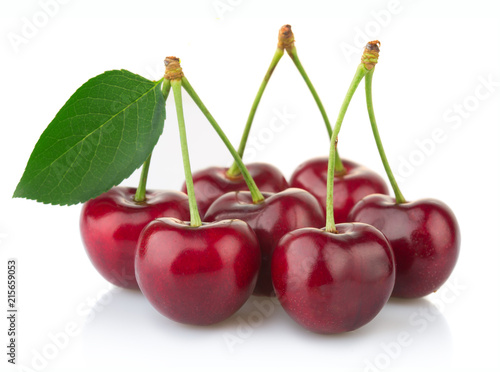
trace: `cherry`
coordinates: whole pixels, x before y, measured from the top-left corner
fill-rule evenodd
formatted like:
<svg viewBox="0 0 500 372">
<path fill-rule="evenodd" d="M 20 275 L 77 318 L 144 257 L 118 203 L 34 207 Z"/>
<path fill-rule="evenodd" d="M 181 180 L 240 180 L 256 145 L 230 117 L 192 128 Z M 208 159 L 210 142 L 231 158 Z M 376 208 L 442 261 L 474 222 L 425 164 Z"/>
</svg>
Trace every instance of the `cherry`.
<svg viewBox="0 0 500 372">
<path fill-rule="evenodd" d="M 241 307 L 250 296 L 255 285 L 260 264 L 260 252 L 258 242 L 254 233 L 246 223 L 237 220 L 216 222 L 195 227 L 186 222 L 171 218 L 160 218 L 150 223 L 142 232 L 138 246 L 136 261 L 136 273 L 141 290 L 150 303 L 162 314 L 176 322 L 198 325 L 206 325 L 219 322 L 229 317 Z"/>
<path fill-rule="evenodd" d="M 396 297 L 415 298 L 427 295 L 439 289 L 449 277 L 457 261 L 459 252 L 460 238 L 458 223 L 451 209 L 443 203 L 434 199 L 422 199 L 412 202 L 396 203 L 394 198 L 384 195 L 370 195 L 359 202 L 351 212 L 350 217 L 352 221 L 367 223 L 382 231 L 391 244 L 397 264 L 396 281 L 392 295 Z"/>
<path fill-rule="evenodd" d="M 334 207 L 335 220 L 340 223 L 348 222 L 348 215 L 350 211 L 359 200 L 368 195 L 377 193 L 384 194 L 388 194 L 388 188 L 383 178 L 373 171 L 363 166 L 351 161 L 343 159 L 344 172 L 336 173 L 334 180 L 335 184 Z M 319 157 L 307 161 L 301 164 L 293 173 L 290 180 L 290 187 L 294 187 L 301 188 L 310 192 L 319 202 L 326 213 L 326 187 L 328 171 L 328 157 Z"/>
<path fill-rule="evenodd" d="M 303 227 L 319 227 L 323 225 L 324 215 L 319 204 L 311 194 L 302 189 L 291 188 L 275 194 L 263 193 L 265 200 L 259 203 L 254 203 L 249 192 L 233 192 L 225 194 L 215 201 L 208 210 L 205 216 L 205 221 L 218 221 L 236 218 L 247 222 L 256 234 L 259 241 L 262 257 L 262 262 L 256 287 L 254 291 L 254 295 L 273 296 L 274 292 L 271 277 L 271 259 L 273 251 L 280 238 L 288 232 Z"/>
<path fill-rule="evenodd" d="M 438 289 L 449 277 L 456 263 L 458 257 L 460 241 L 460 235 L 457 221 L 450 208 L 442 202 L 432 199 L 423 199 L 408 203 L 403 196 L 390 167 L 381 141 L 373 109 L 372 94 L 372 83 L 374 68 L 366 74 L 365 85 L 367 107 L 374 137 L 385 169 L 395 194 L 395 198 L 384 195 L 371 195 L 361 200 L 352 210 L 349 217 L 351 220 L 368 223 L 380 229 L 388 239 L 392 246 L 396 260 L 396 280 L 393 296 L 409 298 L 422 297 Z"/>
<path fill-rule="evenodd" d="M 332 135 L 327 170 L 326 193 L 326 225 L 324 229 L 304 228 L 293 231 L 285 235 L 279 242 L 274 251 L 271 264 L 272 280 L 277 296 L 286 312 L 297 322 L 305 328 L 314 332 L 327 334 L 351 331 L 361 327 L 375 317 L 387 301 L 394 287 L 395 275 L 394 255 L 385 236 L 374 227 L 366 224 L 350 223 L 335 225 L 334 210 L 334 177 L 337 154 L 337 139 L 343 120 L 351 99 L 360 82 L 377 61 L 378 53 L 372 53 L 370 42 L 363 53 L 362 62 L 358 68 L 341 107 Z"/>
<path fill-rule="evenodd" d="M 259 201 L 264 199 L 238 154 L 199 98 L 183 74 L 178 58 L 168 56 L 165 61 L 166 69 L 163 90 L 168 92 L 171 87 L 174 95 L 189 204 L 190 222 L 185 222 L 172 218 L 161 218 L 150 223 L 141 233 L 136 256 L 135 267 L 140 288 L 146 297 L 159 312 L 177 322 L 199 325 L 207 325 L 222 321 L 239 309 L 250 296 L 255 286 L 260 265 L 260 251 L 257 237 L 247 223 L 239 220 L 227 220 L 209 224 L 203 224 L 198 210 L 190 164 L 182 102 L 182 86 L 188 92 L 205 115 L 237 161 L 251 192 L 252 200 Z"/>
<path fill-rule="evenodd" d="M 395 278 L 394 257 L 388 242 L 382 233 L 370 225 L 355 223 L 336 224 L 337 231 L 333 233 L 324 229 L 304 228 L 289 233 L 282 238 L 275 249 L 272 261 L 272 279 L 277 296 L 285 311 L 298 323 L 310 331 L 328 334 L 355 330 L 369 322 L 378 314 L 389 298 L 393 288 Z"/>
<path fill-rule="evenodd" d="M 94 199 L 87 201 L 84 205 L 81 213 L 80 226 L 81 234 L 86 251 L 93 265 L 104 278 L 115 285 L 125 288 L 137 289 L 138 285 L 134 274 L 134 261 L 137 243 L 141 231 L 149 222 L 159 217 L 173 217 L 187 220 L 189 217 L 188 196 L 178 191 L 145 191 L 145 201 L 139 202 L 135 201 L 136 189 L 127 187 L 115 187 Z"/>
<path fill-rule="evenodd" d="M 248 187 L 241 173 L 235 176 L 228 175 L 228 168 L 218 167 L 209 167 L 209 168 L 195 172 L 193 174 L 194 189 L 197 197 L 197 201 L 200 214 L 204 216 L 208 208 L 217 198 L 226 193 L 234 191 L 248 190 Z M 288 184 L 285 178 L 279 170 L 272 165 L 265 163 L 253 163 L 246 165 L 250 174 L 261 191 L 273 192 L 278 192 L 288 188 Z M 183 192 L 187 192 L 186 186 L 184 182 L 182 189 Z"/>
</svg>

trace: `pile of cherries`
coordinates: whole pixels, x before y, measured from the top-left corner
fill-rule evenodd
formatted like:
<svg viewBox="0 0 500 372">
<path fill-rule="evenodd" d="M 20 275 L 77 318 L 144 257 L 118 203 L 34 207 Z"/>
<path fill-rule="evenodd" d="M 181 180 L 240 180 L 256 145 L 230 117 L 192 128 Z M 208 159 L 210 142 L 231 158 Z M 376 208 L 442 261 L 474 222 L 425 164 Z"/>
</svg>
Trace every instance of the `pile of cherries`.
<svg viewBox="0 0 500 372">
<path fill-rule="evenodd" d="M 166 98 L 171 89 L 174 93 L 186 181 L 181 191 L 147 191 L 146 186 L 150 158 L 144 163 L 139 188 L 116 187 L 84 204 L 80 224 L 84 244 L 91 261 L 104 278 L 120 287 L 140 290 L 159 312 L 177 322 L 205 326 L 225 320 L 237 311 L 251 295 L 276 296 L 287 313 L 298 323 L 310 331 L 321 333 L 339 333 L 357 329 L 374 318 L 391 296 L 407 298 L 421 297 L 439 289 L 450 275 L 457 261 L 460 243 L 459 228 L 452 211 L 441 201 L 424 198 L 411 203 L 405 200 L 389 167 L 376 125 L 371 94 L 372 76 L 378 61 L 380 43 L 376 41 L 368 43 L 340 111 L 337 122 L 332 130 L 323 106 L 298 57 L 291 26 L 285 25 L 280 29 L 278 47 L 253 104 L 238 151 L 233 147 L 184 75 L 177 57 L 167 57 L 163 89 Z M 276 167 L 264 163 L 244 164 L 241 160 L 256 110 L 271 75 L 285 51 L 296 65 L 312 94 L 324 119 L 331 142 L 329 156 L 306 161 L 297 168 L 288 182 Z M 363 78 L 365 82 L 367 108 L 375 140 L 395 196 L 391 198 L 387 185 L 378 174 L 356 163 L 339 158 L 337 148 L 337 136 L 352 96 Z M 213 167 L 191 174 L 180 88 L 185 89 L 205 115 L 236 160 L 230 168 Z"/>
</svg>

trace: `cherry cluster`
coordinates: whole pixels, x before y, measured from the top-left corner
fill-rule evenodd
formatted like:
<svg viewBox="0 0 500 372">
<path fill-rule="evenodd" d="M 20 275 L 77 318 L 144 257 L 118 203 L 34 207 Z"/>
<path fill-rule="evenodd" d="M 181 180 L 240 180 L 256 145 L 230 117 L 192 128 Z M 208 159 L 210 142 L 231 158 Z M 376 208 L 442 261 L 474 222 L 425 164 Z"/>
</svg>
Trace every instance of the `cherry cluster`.
<svg viewBox="0 0 500 372">
<path fill-rule="evenodd" d="M 91 261 L 102 276 L 115 285 L 131 289 L 138 288 L 160 313 L 177 322 L 205 326 L 225 320 L 237 311 L 251 295 L 276 296 L 287 313 L 304 328 L 319 333 L 337 333 L 355 330 L 369 322 L 378 314 L 390 297 L 417 298 L 438 290 L 449 277 L 458 259 L 460 240 L 458 224 L 450 208 L 438 200 L 422 199 L 411 202 L 405 200 L 390 169 L 379 135 L 373 109 L 371 88 L 373 75 L 380 51 L 378 41 L 368 42 L 333 129 L 330 124 L 324 108 L 298 57 L 291 26 L 285 25 L 280 29 L 278 47 L 255 99 L 238 150 L 233 147 L 184 75 L 178 58 L 167 57 L 162 90 L 166 98 L 172 89 L 175 101 L 186 181 L 181 191 L 146 191 L 146 181 L 151 157 L 144 163 L 139 188 L 116 187 L 83 205 L 80 224 L 84 244 Z M 275 166 L 263 163 L 245 164 L 241 161 L 254 116 L 268 81 L 286 50 L 307 84 L 323 116 L 331 143 L 329 156 L 306 161 L 298 166 L 288 182 Z M 363 166 L 338 156 L 337 137 L 351 98 L 363 78 L 365 82 L 367 108 L 375 140 L 395 196 L 389 196 L 389 188 L 382 177 Z M 185 89 L 199 107 L 234 157 L 235 162 L 230 168 L 212 167 L 191 174 L 180 88 Z"/>
</svg>

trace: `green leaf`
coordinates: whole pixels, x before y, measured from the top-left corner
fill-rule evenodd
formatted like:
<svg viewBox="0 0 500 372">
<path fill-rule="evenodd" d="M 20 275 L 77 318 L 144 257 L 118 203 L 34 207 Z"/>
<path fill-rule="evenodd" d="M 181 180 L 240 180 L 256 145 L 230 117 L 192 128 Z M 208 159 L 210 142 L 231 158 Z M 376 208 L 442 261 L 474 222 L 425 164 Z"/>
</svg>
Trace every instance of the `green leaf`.
<svg viewBox="0 0 500 372">
<path fill-rule="evenodd" d="M 41 136 L 31 155 L 24 173 L 14 193 L 14 197 L 23 197 L 45 203 L 64 205 L 77 204 L 98 196 L 131 175 L 146 159 L 152 151 L 162 133 L 165 116 L 165 100 L 161 91 L 161 81 L 154 82 L 125 70 L 108 71 L 89 80 L 77 90 L 60 110 Z"/>
</svg>

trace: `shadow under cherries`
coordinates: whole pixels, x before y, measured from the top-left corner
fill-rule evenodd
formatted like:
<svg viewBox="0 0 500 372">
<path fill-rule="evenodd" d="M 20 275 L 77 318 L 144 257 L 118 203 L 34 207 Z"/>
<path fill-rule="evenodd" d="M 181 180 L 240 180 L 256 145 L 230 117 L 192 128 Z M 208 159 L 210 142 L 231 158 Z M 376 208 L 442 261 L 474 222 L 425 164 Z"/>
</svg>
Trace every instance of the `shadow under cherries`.
<svg viewBox="0 0 500 372">
<path fill-rule="evenodd" d="M 283 367 L 283 360 L 290 365 L 324 368 L 326 363 L 351 370 L 368 371 L 392 370 L 409 363 L 415 369 L 429 367 L 446 367 L 451 362 L 452 338 L 446 319 L 435 305 L 427 299 L 407 300 L 392 299 L 371 323 L 355 331 L 338 335 L 319 335 L 304 330 L 287 315 L 276 299 L 252 296 L 238 312 L 228 319 L 216 325 L 202 327 L 179 324 L 164 317 L 153 308 L 139 291 L 112 289 L 109 294 L 110 299 L 106 305 L 94 305 L 94 316 L 86 322 L 83 331 L 83 353 L 89 356 L 89 367 L 117 367 L 119 362 L 132 369 L 162 364 L 169 367 L 195 365 L 202 360 L 230 364 L 242 358 L 251 358 L 248 367 L 252 364 L 256 354 L 268 362 L 266 367 Z M 132 355 L 144 356 L 134 359 Z M 403 346 L 399 340 L 406 340 Z"/>
</svg>

